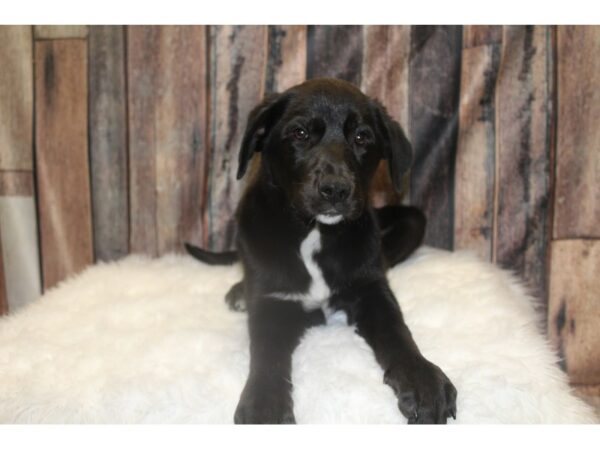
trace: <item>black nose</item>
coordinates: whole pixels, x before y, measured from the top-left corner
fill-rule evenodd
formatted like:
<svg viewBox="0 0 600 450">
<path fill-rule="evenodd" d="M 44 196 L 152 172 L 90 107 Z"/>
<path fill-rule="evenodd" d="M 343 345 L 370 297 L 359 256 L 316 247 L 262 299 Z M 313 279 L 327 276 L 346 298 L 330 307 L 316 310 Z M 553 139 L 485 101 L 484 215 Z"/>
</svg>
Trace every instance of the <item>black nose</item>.
<svg viewBox="0 0 600 450">
<path fill-rule="evenodd" d="M 341 202 L 347 199 L 351 192 L 351 184 L 347 180 L 336 177 L 326 177 L 319 183 L 319 194 L 325 199 L 333 203 Z"/>
</svg>

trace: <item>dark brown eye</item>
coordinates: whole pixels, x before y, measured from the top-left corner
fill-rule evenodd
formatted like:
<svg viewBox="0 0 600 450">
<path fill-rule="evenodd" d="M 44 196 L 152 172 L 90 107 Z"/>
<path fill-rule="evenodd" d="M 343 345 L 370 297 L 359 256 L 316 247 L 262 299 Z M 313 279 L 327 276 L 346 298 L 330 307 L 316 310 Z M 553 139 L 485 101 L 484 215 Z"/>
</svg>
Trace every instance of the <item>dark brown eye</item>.
<svg viewBox="0 0 600 450">
<path fill-rule="evenodd" d="M 361 132 L 360 132 L 356 134 L 355 139 L 355 143 L 360 146 L 365 145 L 367 140 L 367 136 L 365 133 Z"/>
<path fill-rule="evenodd" d="M 293 133 L 296 140 L 303 141 L 307 139 L 308 139 L 308 133 L 305 129 L 301 128 L 296 128 Z"/>
</svg>

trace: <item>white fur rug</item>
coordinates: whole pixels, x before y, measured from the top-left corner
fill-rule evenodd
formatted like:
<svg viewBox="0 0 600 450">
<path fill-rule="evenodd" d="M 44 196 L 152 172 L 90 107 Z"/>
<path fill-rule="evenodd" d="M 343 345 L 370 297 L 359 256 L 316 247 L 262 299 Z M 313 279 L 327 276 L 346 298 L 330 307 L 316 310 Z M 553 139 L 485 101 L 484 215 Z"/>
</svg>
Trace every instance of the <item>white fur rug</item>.
<svg viewBox="0 0 600 450">
<path fill-rule="evenodd" d="M 116 263 L 97 265 L 46 294 L 43 298 L 18 313 L 0 320 L 0 422 L 207 423 L 230 423 L 249 367 L 245 313 L 229 312 L 222 298 L 229 286 L 240 278 L 240 267 L 208 267 L 188 257 L 170 255 L 154 261 L 134 255 Z M 537 331 L 537 318 L 523 289 L 509 274 L 465 254 L 422 249 L 412 258 L 388 274 L 408 323 L 422 352 L 445 371 L 458 389 L 458 423 L 574 423 L 595 421 L 591 408 L 572 395 L 546 341 Z M 334 317 L 330 324 L 310 330 L 295 353 L 293 374 L 295 413 L 298 423 L 405 423 L 391 389 L 382 383 L 382 373 L 368 345 L 350 328 Z"/>
</svg>

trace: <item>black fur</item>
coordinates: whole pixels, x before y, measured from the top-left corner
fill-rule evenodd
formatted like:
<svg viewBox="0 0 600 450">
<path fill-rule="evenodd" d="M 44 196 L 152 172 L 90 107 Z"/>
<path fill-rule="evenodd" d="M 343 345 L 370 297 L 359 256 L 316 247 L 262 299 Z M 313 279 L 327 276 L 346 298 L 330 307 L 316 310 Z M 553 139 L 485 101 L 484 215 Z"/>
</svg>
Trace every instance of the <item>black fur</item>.
<svg viewBox="0 0 600 450">
<path fill-rule="evenodd" d="M 234 286 L 228 295 L 228 303 L 237 309 L 247 308 L 249 314 L 250 350 L 250 372 L 234 416 L 235 423 L 294 423 L 291 372 L 292 354 L 307 327 L 324 323 L 322 309 L 304 310 L 301 303 L 287 300 L 273 293 L 300 293 L 308 290 L 311 279 L 299 254 L 300 244 L 315 226 L 321 232 L 321 249 L 314 256 L 331 291 L 325 306 L 346 312 L 349 322 L 374 350 L 375 356 L 384 371 L 384 380 L 397 394 L 399 410 L 413 423 L 444 423 L 456 414 L 456 390 L 440 368 L 425 359 L 418 350 L 386 279 L 385 268 L 406 258 L 420 243 L 424 235 L 425 218 L 417 209 L 408 207 L 387 207 L 375 212 L 368 204 L 368 188 L 380 158 L 387 159 L 392 180 L 398 189 L 412 158 L 411 148 L 398 123 L 391 119 L 383 107 L 350 84 L 339 80 L 319 79 L 306 82 L 283 93 L 271 95 L 250 114 L 239 157 L 238 178 L 242 178 L 254 153 L 262 152 L 261 165 L 257 178 L 248 187 L 237 209 L 238 252 L 244 268 L 244 281 Z M 343 217 L 339 223 L 328 225 L 323 223 L 336 216 Z"/>
</svg>

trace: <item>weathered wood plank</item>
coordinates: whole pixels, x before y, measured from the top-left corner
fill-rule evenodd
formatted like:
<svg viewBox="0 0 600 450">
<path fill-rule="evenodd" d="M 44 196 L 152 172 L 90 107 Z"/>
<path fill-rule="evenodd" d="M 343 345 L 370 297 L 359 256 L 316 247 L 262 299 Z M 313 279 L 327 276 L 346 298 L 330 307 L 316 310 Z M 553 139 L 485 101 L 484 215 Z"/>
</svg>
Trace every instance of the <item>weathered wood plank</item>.
<svg viewBox="0 0 600 450">
<path fill-rule="evenodd" d="M 4 278 L 8 307 L 12 314 L 16 311 L 39 298 L 41 290 L 41 283 L 38 238 L 37 216 L 34 198 L 30 196 L 6 196 L 0 192 L 0 233 L 2 241 L 2 250 L 1 254 L 4 261 Z"/>
<path fill-rule="evenodd" d="M 0 170 L 32 170 L 33 166 L 33 75 L 32 52 L 32 32 L 30 26 L 0 26 L 0 59 L 2 66 L 0 73 Z"/>
<path fill-rule="evenodd" d="M 206 48 L 205 28 L 201 26 L 128 26 L 129 145 L 130 203 L 130 249 L 134 252 L 143 252 L 154 255 L 181 249 L 184 238 L 196 243 L 201 237 L 201 212 L 203 208 L 202 188 L 205 184 L 206 154 Z"/>
<path fill-rule="evenodd" d="M 31 197 L 34 195 L 33 178 L 33 173 L 29 171 L 0 171 L 0 196 L 20 196 Z"/>
<path fill-rule="evenodd" d="M 363 53 L 362 48 L 363 40 L 361 26 L 343 26 L 339 25 L 331 26 L 318 25 L 308 27 L 308 49 L 307 78 L 326 77 L 342 78 L 360 87 L 361 81 L 361 73 Z"/>
<path fill-rule="evenodd" d="M 268 54 L 266 74 L 266 82 L 265 93 L 277 92 L 281 92 L 305 80 L 306 76 L 307 58 L 307 27 L 303 25 L 286 25 L 282 26 L 268 26 Z"/>
<path fill-rule="evenodd" d="M 127 180 L 127 128 L 124 32 L 123 26 L 90 26 L 89 34 L 89 131 L 94 240 L 94 251 L 96 259 L 105 261 L 117 259 L 127 254 L 129 246 L 128 189 Z"/>
<path fill-rule="evenodd" d="M 556 181 L 555 209 L 553 234 L 555 238 L 600 238 L 600 128 L 597 121 L 600 116 L 600 26 L 559 26 L 557 51 L 558 101 Z"/>
<path fill-rule="evenodd" d="M 361 89 L 368 95 L 381 101 L 390 115 L 400 123 L 410 141 L 408 97 L 410 42 L 410 26 L 363 26 L 363 52 L 361 76 Z M 402 198 L 402 193 L 396 192 L 390 178 L 387 163 L 382 162 L 378 168 L 373 181 L 371 191 L 371 201 L 374 206 L 378 207 L 388 204 L 399 204 Z"/>
<path fill-rule="evenodd" d="M 537 296 L 546 299 L 547 254 L 550 237 L 549 201 L 551 192 L 552 125 L 553 112 L 552 91 L 552 58 L 549 52 L 551 37 L 551 27 L 542 26 L 538 27 L 509 26 L 504 28 L 502 64 L 497 90 L 496 187 L 497 208 L 494 244 L 494 261 L 519 273 Z"/>
<path fill-rule="evenodd" d="M 557 347 L 572 382 L 586 384 L 600 383 L 600 322 L 600 304 L 598 296 L 600 289 L 600 240 L 560 240 L 552 242 L 552 251 L 550 275 L 550 297 L 548 317 L 548 331 L 550 337 Z"/>
<path fill-rule="evenodd" d="M 87 126 L 87 43 L 82 40 L 57 40 L 53 41 L 40 41 L 35 43 L 36 81 L 36 149 L 37 184 L 44 288 L 49 288 L 68 276 L 79 271 L 93 261 L 93 248 L 89 178 Z"/>
<path fill-rule="evenodd" d="M 209 235 L 208 243 L 211 248 L 218 250 L 232 247 L 235 233 L 233 215 L 243 183 L 236 181 L 237 161 L 238 153 L 248 114 L 262 98 L 264 93 L 268 35 L 266 26 L 216 26 L 211 28 L 211 52 L 213 59 L 211 70 L 211 88 L 210 175 L 208 185 L 208 207 L 205 212 Z"/>
<path fill-rule="evenodd" d="M 157 125 L 158 106 L 156 102 L 164 96 L 164 89 L 160 71 L 159 56 L 156 52 L 160 45 L 160 27 L 131 26 L 127 28 L 128 105 L 129 157 L 130 243 L 130 251 L 158 255 L 158 233 L 156 219 L 156 189 L 157 181 L 156 172 L 157 134 L 160 129 Z"/>
<path fill-rule="evenodd" d="M 87 37 L 88 31 L 87 26 L 83 25 L 37 25 L 34 27 L 35 39 L 55 39 L 78 38 L 83 38 Z"/>
<path fill-rule="evenodd" d="M 8 302 L 5 275 L 3 260 L 2 243 L 2 234 L 0 229 L 0 316 L 8 313 Z"/>
<path fill-rule="evenodd" d="M 460 79 L 460 65 L 462 42 L 462 28 L 458 26 L 413 26 L 411 32 L 411 57 L 409 77 L 410 127 L 414 153 L 414 161 L 411 173 L 410 191 L 412 204 L 423 209 L 428 219 L 425 241 L 427 245 L 449 249 L 453 249 L 453 204 L 455 156 L 458 133 L 458 114 Z"/>
<path fill-rule="evenodd" d="M 485 260 L 492 260 L 492 246 L 494 203 L 495 158 L 495 90 L 500 60 L 500 48 L 496 46 L 480 46 L 466 49 L 462 51 L 458 147 L 456 163 L 454 202 L 455 206 L 454 223 L 454 249 L 471 249 Z"/>
<path fill-rule="evenodd" d="M 501 44 L 502 40 L 502 26 L 496 25 L 465 25 L 463 28 L 463 48 L 469 48 L 484 45 Z"/>
</svg>

